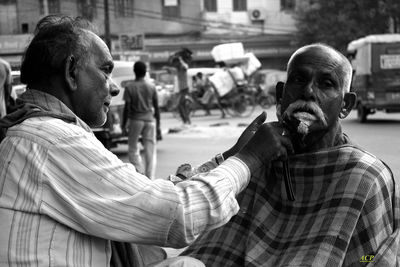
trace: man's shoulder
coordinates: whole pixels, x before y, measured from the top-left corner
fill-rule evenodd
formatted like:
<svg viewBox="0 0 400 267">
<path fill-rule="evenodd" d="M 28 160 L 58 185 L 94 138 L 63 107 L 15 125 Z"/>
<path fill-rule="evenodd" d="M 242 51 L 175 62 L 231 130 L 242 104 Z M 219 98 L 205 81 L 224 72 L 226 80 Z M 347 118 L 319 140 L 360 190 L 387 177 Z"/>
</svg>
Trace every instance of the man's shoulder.
<svg viewBox="0 0 400 267">
<path fill-rule="evenodd" d="M 131 81 L 125 84 L 125 89 L 132 90 L 137 90 L 139 88 L 154 88 L 155 90 L 155 86 L 150 82 L 146 80 L 133 80 L 135 81 Z"/>
<path fill-rule="evenodd" d="M 393 174 L 389 166 L 382 160 L 372 153 L 366 150 L 361 147 L 356 145 L 352 145 L 348 144 L 340 147 L 341 153 L 341 157 L 347 167 L 349 172 L 354 175 L 351 177 L 359 177 L 372 183 L 380 182 L 381 183 L 393 182 Z"/>
<path fill-rule="evenodd" d="M 43 145 L 49 145 L 56 144 L 63 140 L 73 137 L 89 134 L 86 130 L 79 126 L 73 123 L 69 123 L 61 119 L 50 117 L 43 116 L 45 117 L 36 117 L 27 119 L 20 123 L 10 128 L 7 132 L 7 136 L 17 136 L 23 138 L 30 139 L 31 141 L 40 143 Z"/>
</svg>

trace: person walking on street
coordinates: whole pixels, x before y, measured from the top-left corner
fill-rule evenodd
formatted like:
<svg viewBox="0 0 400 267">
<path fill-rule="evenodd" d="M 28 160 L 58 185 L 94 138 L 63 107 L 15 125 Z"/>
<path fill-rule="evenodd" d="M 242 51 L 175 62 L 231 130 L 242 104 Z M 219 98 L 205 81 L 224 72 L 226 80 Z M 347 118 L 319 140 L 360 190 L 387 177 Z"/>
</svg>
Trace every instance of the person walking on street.
<svg viewBox="0 0 400 267">
<path fill-rule="evenodd" d="M 208 173 L 199 173 L 195 179 L 177 184 L 163 179 L 151 180 L 136 171 L 132 164 L 123 162 L 96 138 L 91 128 L 103 125 L 106 121 L 112 97 L 119 93 L 119 87 L 112 81 L 113 58 L 106 44 L 94 31 L 90 22 L 65 16 L 47 15 L 38 22 L 33 37 L 24 54 L 21 69 L 21 80 L 28 89 L 19 97 L 15 111 L 0 119 L 0 128 L 7 130 L 0 143 L 0 241 L 0 266 L 81 266 L 86 267 L 133 266 L 128 263 L 115 264 L 119 251 L 114 244 L 143 245 L 182 248 L 190 244 L 201 234 L 221 226 L 239 211 L 236 196 L 249 184 L 251 175 L 268 162 L 291 151 L 290 147 L 276 147 L 268 136 L 268 128 L 262 127 L 266 117 L 265 112 L 250 124 L 231 148 L 215 157 L 220 165 Z M 176 257 L 151 266 L 205 266 L 201 262 L 189 257 Z M 133 256 L 122 252 L 120 259 Z"/>
<path fill-rule="evenodd" d="M 10 64 L 6 61 L 0 58 L 0 118 L 6 115 L 7 111 L 8 110 L 10 106 L 11 96 L 12 82 L 11 69 Z"/>
<path fill-rule="evenodd" d="M 206 111 L 206 115 L 210 115 L 210 107 L 214 104 L 216 104 L 221 113 L 221 118 L 225 118 L 226 116 L 225 112 L 223 108 L 220 100 L 208 76 L 203 75 L 201 72 L 196 75 L 198 75 L 198 79 L 200 80 L 203 87 L 203 92 L 204 92 L 200 100 Z"/>
<path fill-rule="evenodd" d="M 128 149 L 129 161 L 136 167 L 137 171 L 145 175 L 151 179 L 155 179 L 156 162 L 157 158 L 156 149 L 156 137 L 157 131 L 160 127 L 160 114 L 157 93 L 155 86 L 146 81 L 145 76 L 147 72 L 147 68 L 145 62 L 139 61 L 134 64 L 133 69 L 135 76 L 135 81 L 131 83 L 125 88 L 124 95 L 125 105 L 122 126 L 125 130 L 128 126 Z M 140 138 L 144 151 L 144 161 L 142 158 L 139 143 Z"/>
<path fill-rule="evenodd" d="M 172 71 L 176 73 L 177 77 L 178 87 L 179 90 L 178 95 L 178 111 L 182 121 L 184 125 L 191 125 L 190 112 L 190 105 L 189 107 L 186 101 L 186 98 L 189 93 L 188 79 L 187 75 L 187 71 L 189 67 L 189 60 L 190 62 L 192 52 L 188 48 L 184 48 L 180 51 L 179 51 L 172 56 L 170 60 L 173 67 Z"/>
</svg>

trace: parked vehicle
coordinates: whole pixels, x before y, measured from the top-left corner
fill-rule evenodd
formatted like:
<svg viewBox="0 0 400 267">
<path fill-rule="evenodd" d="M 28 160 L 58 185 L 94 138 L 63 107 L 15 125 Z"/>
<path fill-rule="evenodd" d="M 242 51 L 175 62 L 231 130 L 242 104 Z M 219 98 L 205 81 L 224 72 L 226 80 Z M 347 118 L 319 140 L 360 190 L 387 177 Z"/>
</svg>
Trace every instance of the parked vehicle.
<svg viewBox="0 0 400 267">
<path fill-rule="evenodd" d="M 349 43 L 347 48 L 348 56 L 352 63 L 354 72 L 353 75 L 352 88 L 357 94 L 357 102 L 355 107 L 357 108 L 357 117 L 360 122 L 366 122 L 368 115 L 373 114 L 378 110 L 384 111 L 388 113 L 393 112 L 400 112 L 400 34 L 380 34 L 378 35 L 370 35 L 353 41 Z"/>
</svg>

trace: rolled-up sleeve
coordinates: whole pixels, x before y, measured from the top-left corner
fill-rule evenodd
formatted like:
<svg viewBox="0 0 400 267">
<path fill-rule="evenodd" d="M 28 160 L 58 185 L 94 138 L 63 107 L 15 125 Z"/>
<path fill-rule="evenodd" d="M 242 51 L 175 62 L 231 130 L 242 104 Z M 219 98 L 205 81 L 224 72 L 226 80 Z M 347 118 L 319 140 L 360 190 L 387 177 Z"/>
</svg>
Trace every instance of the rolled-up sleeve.
<svg viewBox="0 0 400 267">
<path fill-rule="evenodd" d="M 193 241 L 201 232 L 221 226 L 239 211 L 239 207 L 235 197 L 248 183 L 250 178 L 250 172 L 247 166 L 238 158 L 232 157 L 216 168 L 207 173 L 200 173 L 188 181 L 181 182 L 176 185 L 169 181 L 161 179 L 151 180 L 141 174 L 137 173 L 133 165 L 123 162 L 102 146 L 100 142 L 89 134 L 84 134 L 61 139 L 49 148 L 48 155 L 43 165 L 41 181 L 42 191 L 40 212 L 49 216 L 78 231 L 106 239 L 164 246 L 183 247 Z"/>
</svg>

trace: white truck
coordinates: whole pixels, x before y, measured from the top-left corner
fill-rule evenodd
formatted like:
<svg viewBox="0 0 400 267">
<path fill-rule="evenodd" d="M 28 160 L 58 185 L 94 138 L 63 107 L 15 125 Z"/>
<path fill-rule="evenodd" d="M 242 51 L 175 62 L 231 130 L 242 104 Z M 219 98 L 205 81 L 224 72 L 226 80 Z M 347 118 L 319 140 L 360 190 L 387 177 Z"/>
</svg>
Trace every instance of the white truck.
<svg viewBox="0 0 400 267">
<path fill-rule="evenodd" d="M 352 63 L 354 71 L 353 75 L 352 88 L 357 94 L 357 117 L 360 122 L 366 122 L 368 115 L 373 114 L 378 110 L 383 111 L 388 113 L 393 112 L 400 112 L 400 34 L 379 34 L 375 35 L 369 35 L 353 41 L 348 44 L 347 50 L 348 56 Z"/>
</svg>

